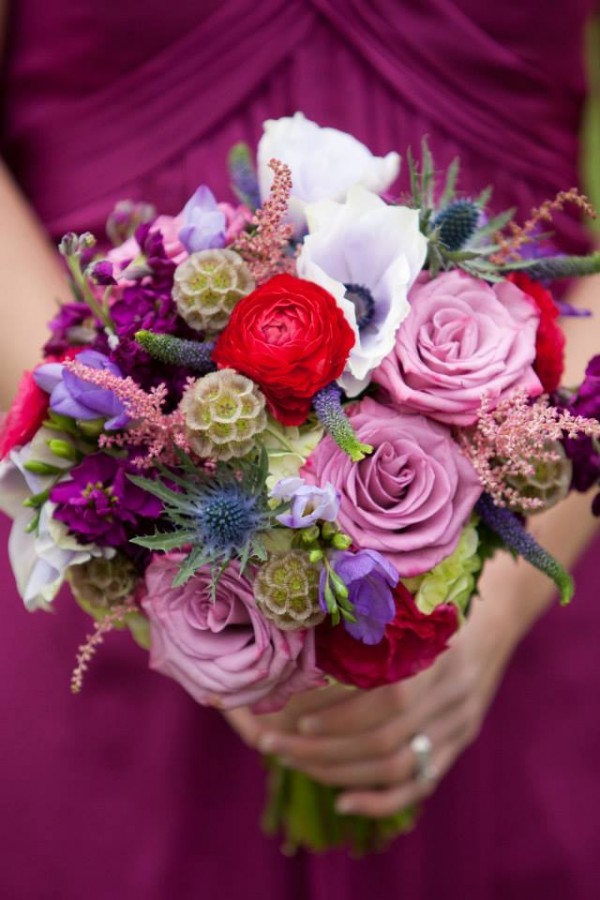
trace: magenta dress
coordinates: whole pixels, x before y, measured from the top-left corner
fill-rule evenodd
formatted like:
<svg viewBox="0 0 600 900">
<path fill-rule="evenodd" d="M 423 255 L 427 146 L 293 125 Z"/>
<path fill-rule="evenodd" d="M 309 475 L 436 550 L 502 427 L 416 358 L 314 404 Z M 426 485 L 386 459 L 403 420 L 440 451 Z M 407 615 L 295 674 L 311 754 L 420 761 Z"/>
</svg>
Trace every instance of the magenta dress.
<svg viewBox="0 0 600 900">
<path fill-rule="evenodd" d="M 422 900 L 595 900 L 600 895 L 598 811 L 600 807 L 600 660 L 600 608 L 597 604 L 593 550 L 580 566 L 578 597 L 569 610 L 553 609 L 521 645 L 481 735 L 439 787 L 416 830 L 382 855 L 356 863 L 337 853 L 324 858 L 284 858 L 256 827 L 263 798 L 263 774 L 259 758 L 244 747 L 216 712 L 200 708 L 174 683 L 146 670 L 145 655 L 123 635 L 110 636 L 94 663 L 82 695 L 74 699 L 67 690 L 74 655 L 90 621 L 64 594 L 56 602 L 57 615 L 27 614 L 15 591 L 4 552 L 7 525 L 3 522 L 0 783 L 0 895 L 3 900 L 193 900 L 217 896 L 227 900 L 364 900 L 364 896 Z M 153 201 L 174 214 L 201 181 L 228 197 L 224 157 L 235 140 L 257 141 L 262 120 L 303 110 L 311 119 L 350 131 L 379 153 L 404 148 L 428 134 L 441 166 L 460 152 L 467 190 L 495 181 L 497 207 L 517 204 L 521 212 L 576 180 L 577 130 L 584 90 L 580 33 L 592 0 L 542 4 L 529 0 L 500 4 L 469 0 L 222 0 L 83 2 L 19 0 L 10 18 L 2 128 L 3 153 L 53 238 L 68 230 L 99 230 L 114 201 L 126 197 Z M 581 250 L 586 242 L 576 220 L 565 215 L 559 222 L 559 241 L 566 250 Z"/>
</svg>

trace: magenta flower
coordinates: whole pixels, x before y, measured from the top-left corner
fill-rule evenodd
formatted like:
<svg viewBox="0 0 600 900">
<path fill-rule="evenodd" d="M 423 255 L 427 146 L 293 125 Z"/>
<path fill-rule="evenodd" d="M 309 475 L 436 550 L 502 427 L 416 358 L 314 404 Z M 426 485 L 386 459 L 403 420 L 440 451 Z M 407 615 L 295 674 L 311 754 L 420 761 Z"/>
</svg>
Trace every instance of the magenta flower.
<svg viewBox="0 0 600 900">
<path fill-rule="evenodd" d="M 391 403 L 402 410 L 419 412 L 448 424 L 469 425 L 476 421 L 483 392 L 489 397 L 492 406 L 516 388 L 524 388 L 531 397 L 542 393 L 542 387 L 532 368 L 536 353 L 536 338 L 539 316 L 530 300 L 516 285 L 506 282 L 491 285 L 454 270 L 414 286 L 409 296 L 411 310 L 398 329 L 394 348 L 374 373 L 373 380 L 385 388 Z"/>
<path fill-rule="evenodd" d="M 146 572 L 146 594 L 141 604 L 150 620 L 151 634 L 150 667 L 176 680 L 199 703 L 225 709 L 250 704 L 256 712 L 269 712 L 281 708 L 293 693 L 323 685 L 322 675 L 315 665 L 314 630 L 281 631 L 257 610 L 251 582 L 240 573 L 238 563 L 231 563 L 217 581 L 215 602 L 210 597 L 211 574 L 208 567 L 201 568 L 182 586 L 174 588 L 173 583 L 183 558 L 183 554 L 168 554 L 155 557 Z"/>
<path fill-rule="evenodd" d="M 50 498 L 56 505 L 54 517 L 68 526 L 70 532 L 85 544 L 93 542 L 100 546 L 118 547 L 128 541 L 130 537 L 145 532 L 151 522 L 162 513 L 162 502 L 131 482 L 127 475 L 138 472 L 128 461 L 102 453 L 96 453 L 84 458 L 82 462 L 70 470 L 68 480 L 62 481 L 52 489 Z"/>
<path fill-rule="evenodd" d="M 479 481 L 472 464 L 464 457 L 447 427 L 419 415 L 406 415 L 367 397 L 350 412 L 351 421 L 359 440 L 374 446 L 374 452 L 356 464 L 327 436 L 313 452 L 301 473 L 307 481 L 319 485 L 330 483 L 340 492 L 341 498 L 337 520 L 341 528 L 361 548 L 379 551 L 391 562 L 403 578 L 425 573 L 455 550 L 462 530 L 481 492 Z"/>
</svg>

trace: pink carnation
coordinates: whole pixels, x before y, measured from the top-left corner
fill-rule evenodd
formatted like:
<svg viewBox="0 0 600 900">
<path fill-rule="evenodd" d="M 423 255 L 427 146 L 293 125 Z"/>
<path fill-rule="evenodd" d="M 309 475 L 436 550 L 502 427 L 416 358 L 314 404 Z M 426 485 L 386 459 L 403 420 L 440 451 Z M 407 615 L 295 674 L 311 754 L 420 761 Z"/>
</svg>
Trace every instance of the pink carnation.
<svg viewBox="0 0 600 900">
<path fill-rule="evenodd" d="M 415 285 L 410 294 L 411 311 L 398 329 L 395 347 L 374 374 L 374 381 L 386 389 L 392 404 L 403 410 L 420 412 L 445 423 L 464 426 L 476 422 L 482 395 L 486 394 L 492 406 L 516 388 L 525 389 L 531 397 L 542 393 L 542 386 L 532 367 L 536 354 L 536 338 L 539 316 L 531 302 L 516 285 L 506 282 L 490 285 L 458 271 L 454 271 Z"/>
<path fill-rule="evenodd" d="M 180 553 L 155 556 L 146 572 L 146 593 L 141 605 L 150 619 L 151 633 L 150 667 L 176 680 L 199 703 L 225 709 L 251 704 L 255 712 L 270 712 L 281 708 L 293 693 L 323 685 L 323 679 L 315 663 L 314 635 L 312 631 L 280 631 L 256 609 L 251 583 L 240 572 L 236 563 L 231 563 L 218 580 L 215 603 L 210 600 L 210 573 L 207 567 L 199 570 L 182 586 L 175 589 L 172 585 L 183 557 Z"/>
<path fill-rule="evenodd" d="M 455 550 L 462 530 L 482 490 L 473 466 L 463 455 L 446 427 L 419 415 L 404 415 L 367 397 L 349 413 L 359 441 L 373 445 L 375 452 L 356 464 L 329 437 L 325 438 L 311 455 L 302 473 L 306 480 L 323 487 L 330 482 L 341 494 L 338 522 L 358 547 L 383 552 L 403 578 L 425 573 Z"/>
</svg>

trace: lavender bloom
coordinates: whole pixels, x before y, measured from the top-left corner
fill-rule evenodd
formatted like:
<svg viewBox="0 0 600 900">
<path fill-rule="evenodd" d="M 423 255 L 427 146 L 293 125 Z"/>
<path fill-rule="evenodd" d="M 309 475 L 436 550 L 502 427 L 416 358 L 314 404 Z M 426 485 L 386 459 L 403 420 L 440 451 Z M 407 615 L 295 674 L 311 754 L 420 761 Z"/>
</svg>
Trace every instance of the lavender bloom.
<svg viewBox="0 0 600 900">
<path fill-rule="evenodd" d="M 111 391 L 97 387 L 76 376 L 61 363 L 48 363 L 35 370 L 34 377 L 37 384 L 50 395 L 50 407 L 55 413 L 76 419 L 87 420 L 106 418 L 105 429 L 110 430 L 124 428 L 129 420 L 123 405 Z M 78 362 L 95 369 L 105 369 L 121 378 L 122 372 L 104 354 L 91 350 L 84 350 L 77 356 Z"/>
<path fill-rule="evenodd" d="M 92 542 L 102 547 L 118 547 L 127 542 L 130 537 L 147 531 L 148 521 L 156 519 L 162 512 L 162 502 L 151 494 L 134 484 L 129 478 L 129 474 L 136 474 L 137 470 L 126 460 L 100 453 L 86 456 L 81 463 L 70 470 L 69 479 L 61 482 L 52 489 L 50 497 L 55 505 L 54 518 L 66 524 L 71 533 L 84 544 Z"/>
<path fill-rule="evenodd" d="M 395 617 L 395 606 L 392 591 L 399 581 L 399 574 L 387 559 L 377 551 L 369 550 L 362 550 L 355 553 L 341 551 L 333 554 L 330 561 L 333 569 L 346 585 L 349 593 L 348 598 L 357 621 L 354 623 L 344 620 L 344 627 L 356 639 L 368 645 L 378 644 L 383 638 L 386 626 Z M 322 608 L 326 609 L 323 593 L 327 574 L 325 568 L 320 575 L 320 600 Z"/>
<path fill-rule="evenodd" d="M 201 250 L 221 248 L 225 246 L 227 225 L 225 215 L 219 208 L 216 200 L 209 188 L 203 185 L 199 187 L 195 193 L 186 204 L 183 210 L 184 224 L 179 233 L 179 239 L 190 254 Z"/>
<path fill-rule="evenodd" d="M 329 482 L 324 489 L 308 484 L 300 477 L 292 477 L 278 481 L 270 494 L 274 499 L 285 501 L 291 501 L 291 511 L 276 516 L 277 521 L 287 527 L 297 529 L 310 527 L 320 520 L 334 522 L 339 511 L 340 493 Z"/>
</svg>

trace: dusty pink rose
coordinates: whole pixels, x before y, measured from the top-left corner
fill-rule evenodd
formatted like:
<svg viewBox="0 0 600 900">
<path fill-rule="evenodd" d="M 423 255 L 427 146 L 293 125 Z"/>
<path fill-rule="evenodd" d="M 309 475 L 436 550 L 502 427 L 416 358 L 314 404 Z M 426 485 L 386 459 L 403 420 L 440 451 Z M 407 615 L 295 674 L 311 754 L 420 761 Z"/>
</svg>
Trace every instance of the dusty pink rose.
<svg viewBox="0 0 600 900">
<path fill-rule="evenodd" d="M 532 397 L 542 393 L 541 384 L 532 367 L 536 354 L 536 334 L 540 318 L 533 305 L 518 287 L 508 282 L 491 285 L 455 270 L 427 282 L 417 283 L 410 293 L 411 310 L 398 330 L 394 349 L 374 373 L 373 380 L 386 389 L 391 403 L 403 410 L 420 412 L 447 424 L 470 425 L 477 419 L 482 393 L 486 393 L 494 405 L 514 388 L 525 388 Z"/>
<path fill-rule="evenodd" d="M 420 415 L 405 414 L 368 398 L 360 402 L 349 414 L 360 441 L 373 445 L 374 453 L 356 464 L 329 437 L 325 438 L 311 455 L 302 473 L 306 480 L 322 487 L 330 482 L 341 494 L 338 523 L 358 547 L 376 550 L 384 554 L 403 577 L 410 577 L 427 571 L 453 552 L 481 491 L 477 475 L 452 438 L 449 429 Z"/>
<path fill-rule="evenodd" d="M 208 569 L 201 569 L 183 586 L 174 589 L 172 585 L 182 559 L 182 554 L 168 554 L 155 557 L 146 571 L 146 591 L 142 606 L 150 621 L 151 631 L 150 667 L 176 680 L 199 703 L 227 709 L 250 704 L 256 712 L 269 712 L 281 708 L 293 693 L 322 685 L 323 679 L 315 664 L 314 635 L 312 631 L 280 631 L 260 614 L 256 607 L 250 582 L 240 574 L 237 564 L 231 564 L 218 581 L 215 603 L 211 602 L 209 593 L 210 575 Z"/>
</svg>

